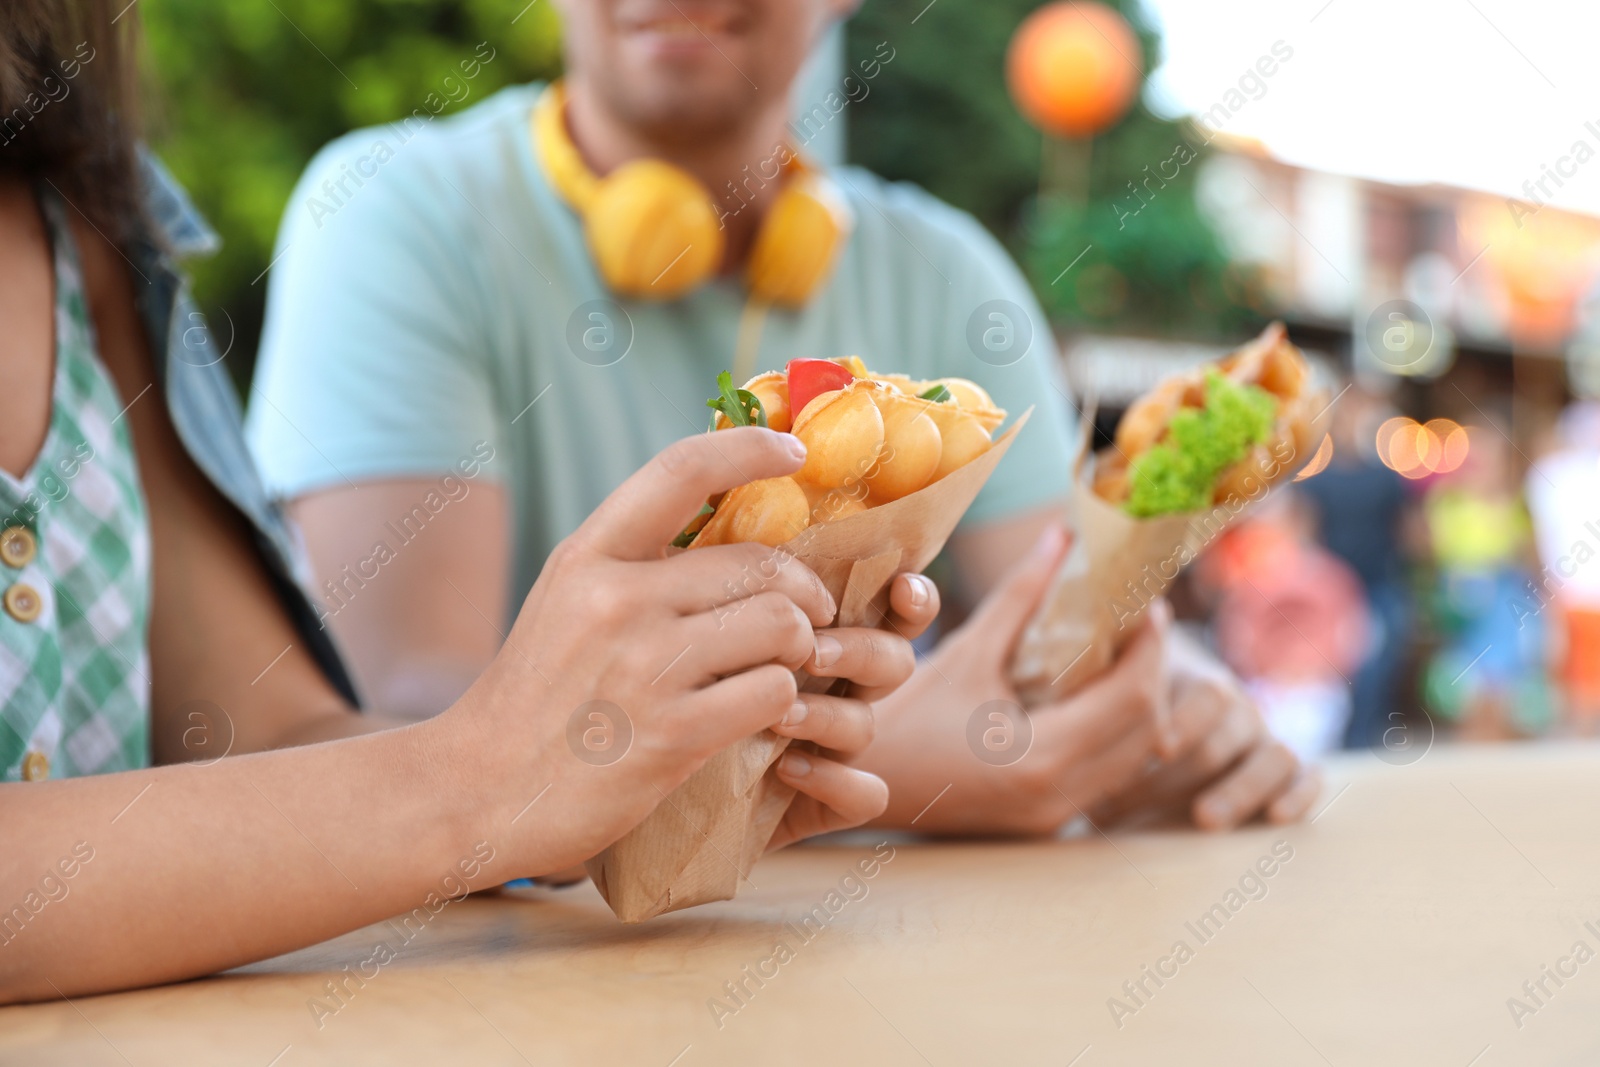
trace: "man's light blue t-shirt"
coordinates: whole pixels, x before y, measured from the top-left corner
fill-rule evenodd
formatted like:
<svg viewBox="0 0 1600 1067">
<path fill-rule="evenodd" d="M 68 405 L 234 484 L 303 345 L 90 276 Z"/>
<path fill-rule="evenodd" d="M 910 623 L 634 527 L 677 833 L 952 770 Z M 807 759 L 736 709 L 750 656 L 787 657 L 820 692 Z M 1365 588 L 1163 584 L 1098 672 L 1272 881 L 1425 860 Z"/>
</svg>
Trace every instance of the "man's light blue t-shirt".
<svg viewBox="0 0 1600 1067">
<path fill-rule="evenodd" d="M 613 296 L 596 275 L 577 217 L 549 186 L 532 153 L 528 118 L 539 85 L 504 90 L 459 115 L 411 132 L 397 126 L 359 130 L 328 145 L 308 167 L 286 211 L 270 281 L 267 318 L 248 422 L 249 441 L 271 491 L 284 498 L 378 478 L 443 476 L 494 448 L 483 474 L 505 487 L 515 522 L 513 604 L 519 604 L 551 551 L 619 484 L 669 442 L 705 430 L 717 373 L 731 369 L 745 293 L 736 278 L 718 279 L 683 299 L 658 304 Z M 790 358 L 859 355 L 873 368 L 924 378 L 959 376 L 976 380 L 1014 415 L 1034 406 L 1030 422 L 969 512 L 968 524 L 992 520 L 1065 498 L 1073 427 L 1046 321 L 1024 279 L 997 242 L 974 219 L 911 186 L 887 183 L 857 168 L 831 171 L 856 213 L 856 227 L 824 288 L 800 311 L 773 310 L 766 318 L 755 369 L 780 369 Z"/>
</svg>

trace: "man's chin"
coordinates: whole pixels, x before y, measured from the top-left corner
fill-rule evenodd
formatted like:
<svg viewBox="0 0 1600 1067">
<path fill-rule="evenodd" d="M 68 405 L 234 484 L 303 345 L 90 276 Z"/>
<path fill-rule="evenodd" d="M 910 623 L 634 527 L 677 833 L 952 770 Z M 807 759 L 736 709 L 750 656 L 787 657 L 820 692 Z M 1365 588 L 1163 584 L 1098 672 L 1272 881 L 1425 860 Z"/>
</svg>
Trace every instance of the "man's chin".
<svg viewBox="0 0 1600 1067">
<path fill-rule="evenodd" d="M 755 90 L 741 79 L 735 85 L 719 78 L 701 80 L 699 84 L 687 85 L 677 79 L 663 79 L 653 84 L 645 83 L 623 100 L 615 101 L 618 111 L 630 125 L 655 141 L 667 145 L 720 140 L 737 134 L 749 126 L 757 105 Z"/>
</svg>

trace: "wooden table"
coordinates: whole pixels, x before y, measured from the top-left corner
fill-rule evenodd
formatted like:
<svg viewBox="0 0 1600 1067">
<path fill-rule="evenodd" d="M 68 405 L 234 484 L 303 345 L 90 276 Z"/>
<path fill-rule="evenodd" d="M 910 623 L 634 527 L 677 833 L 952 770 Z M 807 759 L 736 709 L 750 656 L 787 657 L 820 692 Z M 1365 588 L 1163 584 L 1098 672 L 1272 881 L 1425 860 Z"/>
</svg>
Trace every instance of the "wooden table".
<svg viewBox="0 0 1600 1067">
<path fill-rule="evenodd" d="M 1437 748 L 1412 766 L 1390 766 L 1367 754 L 1336 761 L 1315 822 L 1211 837 L 1185 832 L 1117 835 L 1047 843 L 898 845 L 870 880 L 846 880 L 875 842 L 795 849 L 762 862 L 739 900 L 621 927 L 590 888 L 520 891 L 451 905 L 338 1008 L 325 984 L 399 938 L 384 924 L 238 972 L 185 985 L 0 1011 L 0 1062 L 38 1064 L 560 1064 L 702 1065 L 707 1064 L 1050 1064 L 1404 1065 L 1449 1067 L 1600 1063 L 1600 959 L 1570 957 L 1576 942 L 1600 952 L 1600 747 Z M 816 906 L 827 917 L 798 934 L 795 925 Z M 1575 975 L 1535 986 L 1546 965 Z M 744 983 L 737 1002 L 724 983 Z"/>
</svg>

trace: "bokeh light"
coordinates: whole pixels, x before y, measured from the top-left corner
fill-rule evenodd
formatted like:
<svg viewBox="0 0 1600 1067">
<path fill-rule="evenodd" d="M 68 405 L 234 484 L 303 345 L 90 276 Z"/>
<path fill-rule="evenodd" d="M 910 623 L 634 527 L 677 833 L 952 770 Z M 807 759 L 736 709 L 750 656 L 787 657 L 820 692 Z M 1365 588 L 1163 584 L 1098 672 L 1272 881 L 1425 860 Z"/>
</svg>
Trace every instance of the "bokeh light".
<svg viewBox="0 0 1600 1067">
<path fill-rule="evenodd" d="M 1388 419 L 1377 431 L 1375 444 L 1379 459 L 1387 466 L 1409 479 L 1421 479 L 1430 475 L 1447 474 L 1457 470 L 1465 460 L 1469 450 L 1468 430 L 1451 420 L 1439 418 L 1423 424 L 1404 416 Z"/>
<path fill-rule="evenodd" d="M 1328 466 L 1332 456 L 1334 447 L 1331 434 L 1325 434 L 1321 443 L 1311 459 L 1293 480 L 1297 482 L 1303 481 L 1320 473 Z"/>
</svg>

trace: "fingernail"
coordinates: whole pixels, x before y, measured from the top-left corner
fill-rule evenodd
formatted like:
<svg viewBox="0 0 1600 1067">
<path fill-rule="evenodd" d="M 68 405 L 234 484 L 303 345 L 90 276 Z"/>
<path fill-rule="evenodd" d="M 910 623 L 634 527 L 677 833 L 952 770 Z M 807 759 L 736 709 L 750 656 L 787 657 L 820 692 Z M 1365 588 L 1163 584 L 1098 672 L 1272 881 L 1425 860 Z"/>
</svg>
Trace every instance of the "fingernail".
<svg viewBox="0 0 1600 1067">
<path fill-rule="evenodd" d="M 808 716 L 809 708 L 804 701 L 796 701 L 782 719 L 779 725 L 789 728 L 799 725 Z"/>
<path fill-rule="evenodd" d="M 806 756 L 800 753 L 791 751 L 785 754 L 783 758 L 783 770 L 785 774 L 794 777 L 803 777 L 811 772 L 811 762 Z"/>
<path fill-rule="evenodd" d="M 815 637 L 814 662 L 818 668 L 825 668 L 836 662 L 842 654 L 843 646 L 838 640 L 828 635 L 819 634 Z"/>
<path fill-rule="evenodd" d="M 1033 549 L 1033 555 L 1037 558 L 1046 558 L 1055 554 L 1059 549 L 1064 537 L 1064 532 L 1061 526 L 1052 521 L 1042 532 Z"/>
<path fill-rule="evenodd" d="M 1217 824 L 1227 823 L 1233 817 L 1233 806 L 1225 800 L 1213 800 L 1206 803 L 1202 808 L 1207 821 Z"/>
<path fill-rule="evenodd" d="M 912 607 L 921 608 L 929 602 L 931 595 L 931 582 L 922 575 L 910 575 L 909 579 L 910 597 Z"/>
<path fill-rule="evenodd" d="M 793 456 L 802 461 L 806 458 L 807 452 L 806 446 L 798 437 L 791 434 L 785 434 L 787 447 Z"/>
</svg>

